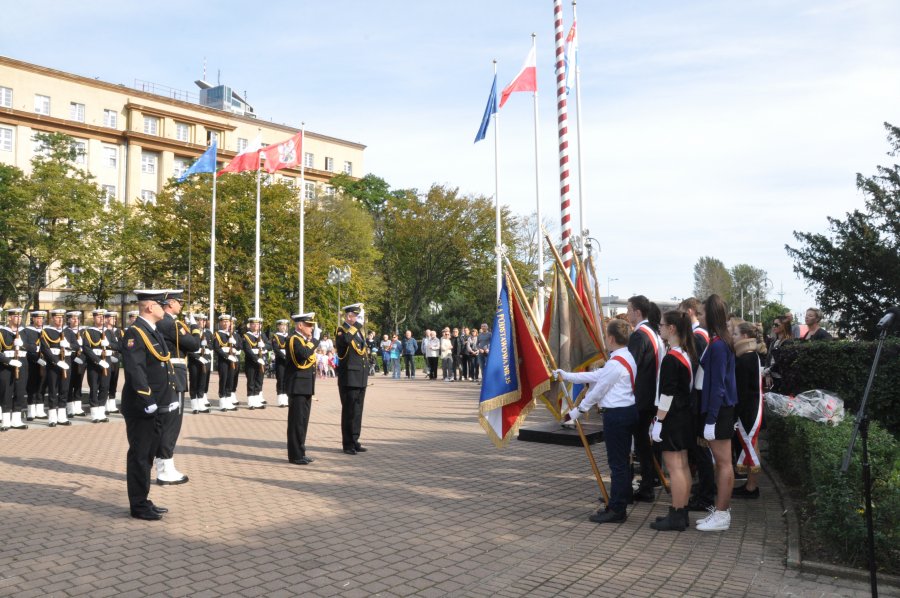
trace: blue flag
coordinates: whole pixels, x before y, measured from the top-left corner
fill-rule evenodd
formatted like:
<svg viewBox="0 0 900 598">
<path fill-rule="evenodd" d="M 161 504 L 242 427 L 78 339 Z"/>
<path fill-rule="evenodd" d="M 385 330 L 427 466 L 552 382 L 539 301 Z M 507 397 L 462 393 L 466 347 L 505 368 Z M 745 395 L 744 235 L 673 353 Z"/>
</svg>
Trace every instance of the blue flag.
<svg viewBox="0 0 900 598">
<path fill-rule="evenodd" d="M 196 162 L 189 167 L 177 180 L 178 184 L 182 182 L 189 176 L 193 174 L 204 173 L 216 173 L 216 164 L 217 142 L 213 141 L 212 145 L 198 158 Z"/>
<path fill-rule="evenodd" d="M 495 73 L 491 90 L 480 127 L 476 135 L 475 143 L 485 138 L 490 122 L 491 116 L 497 112 L 497 78 Z"/>
<path fill-rule="evenodd" d="M 504 417 L 504 407 L 519 401 L 520 395 L 517 354 L 508 288 L 504 277 L 491 332 L 490 348 L 482 372 L 482 383 L 479 402 L 479 421 L 497 446 L 505 444 L 516 418 Z"/>
</svg>

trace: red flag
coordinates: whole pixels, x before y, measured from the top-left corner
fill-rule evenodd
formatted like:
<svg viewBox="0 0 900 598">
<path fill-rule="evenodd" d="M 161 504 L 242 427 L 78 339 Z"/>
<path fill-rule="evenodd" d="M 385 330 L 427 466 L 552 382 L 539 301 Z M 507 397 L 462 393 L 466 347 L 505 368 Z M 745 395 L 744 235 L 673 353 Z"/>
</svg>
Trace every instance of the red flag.
<svg viewBox="0 0 900 598">
<path fill-rule="evenodd" d="M 516 355 L 519 362 L 519 384 L 521 395 L 520 401 L 504 407 L 503 415 L 505 420 L 509 409 L 509 417 L 513 418 L 515 407 L 520 410 L 529 405 L 532 400 L 540 398 L 553 411 L 553 404 L 547 396 L 551 390 L 551 375 L 542 351 L 528 324 L 529 317 L 516 291 L 510 295 L 510 303 L 515 332 Z"/>
<path fill-rule="evenodd" d="M 301 132 L 297 134 L 283 142 L 265 147 L 262 152 L 265 156 L 265 168 L 269 173 L 273 173 L 281 169 L 299 166 L 302 147 Z"/>
<path fill-rule="evenodd" d="M 510 94 L 514 92 L 527 91 L 537 92 L 536 65 L 535 49 L 533 45 L 528 56 L 520 71 L 512 82 L 502 91 L 499 105 L 500 109 L 506 102 Z"/>
<path fill-rule="evenodd" d="M 258 170 L 260 165 L 260 140 L 258 136 L 254 142 L 240 153 L 228 164 L 216 174 L 220 176 L 225 173 L 238 173 L 243 171 Z"/>
</svg>

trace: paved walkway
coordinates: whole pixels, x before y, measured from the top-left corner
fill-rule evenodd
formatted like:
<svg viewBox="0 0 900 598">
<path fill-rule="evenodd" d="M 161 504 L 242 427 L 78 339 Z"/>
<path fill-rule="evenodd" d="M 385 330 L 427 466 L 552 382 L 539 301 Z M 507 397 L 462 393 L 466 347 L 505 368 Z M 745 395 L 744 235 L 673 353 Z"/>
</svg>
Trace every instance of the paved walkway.
<svg viewBox="0 0 900 598">
<path fill-rule="evenodd" d="M 761 500 L 734 504 L 732 529 L 726 533 L 654 532 L 647 523 L 667 510 L 667 498 L 632 508 L 624 525 L 596 525 L 586 520 L 597 504 L 598 491 L 582 449 L 513 441 L 507 449 L 495 450 L 476 421 L 477 384 L 392 380 L 377 375 L 368 391 L 362 441 L 370 451 L 353 457 L 341 453 L 337 391 L 333 380 L 320 381 L 309 432 L 309 453 L 317 461 L 306 468 L 287 463 L 285 441 L 286 408 L 186 416 L 175 463 L 192 478 L 187 485 L 152 489 L 151 498 L 171 511 L 162 522 L 145 522 L 129 518 L 124 481 L 126 441 L 123 420 L 50 429 L 41 424 L 0 435 L 0 596 L 34 596 L 504 596 L 868 596 L 868 585 L 786 570 L 783 510 L 771 485 L 764 481 Z M 266 398 L 274 405 L 274 380 L 266 380 Z M 606 468 L 601 446 L 594 448 L 603 472 Z M 899 595 L 883 586 L 882 595 Z M 536 409 L 535 420 L 548 417 Z"/>
</svg>

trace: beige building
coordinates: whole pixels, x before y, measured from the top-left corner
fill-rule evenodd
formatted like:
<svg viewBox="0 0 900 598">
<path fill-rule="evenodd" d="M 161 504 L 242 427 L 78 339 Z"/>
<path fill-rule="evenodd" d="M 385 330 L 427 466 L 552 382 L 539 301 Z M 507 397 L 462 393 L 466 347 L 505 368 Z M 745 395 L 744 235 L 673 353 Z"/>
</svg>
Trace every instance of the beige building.
<svg viewBox="0 0 900 598">
<path fill-rule="evenodd" d="M 278 143 L 297 133 L 299 129 L 258 120 L 253 115 L 253 109 L 227 87 L 197 82 L 201 88 L 197 102 L 187 101 L 191 94 L 165 88 L 166 95 L 149 91 L 163 88 L 147 85 L 140 89 L 109 83 L 0 56 L 0 162 L 17 166 L 28 174 L 32 157 L 40 150 L 33 137 L 36 132 L 62 132 L 76 139 L 80 147 L 79 165 L 94 175 L 110 199 L 127 202 L 139 200 L 152 201 L 171 176 L 180 176 L 205 149 L 213 138 L 218 139 L 218 157 L 221 167 L 258 137 L 264 145 Z M 306 130 L 304 146 L 304 190 L 306 199 L 314 199 L 318 193 L 329 193 L 328 180 L 336 174 L 343 172 L 355 177 L 362 175 L 364 145 Z M 299 167 L 278 172 L 275 176 L 299 187 L 302 173 Z M 200 96 L 208 104 L 222 106 L 218 108 L 199 104 Z"/>
</svg>

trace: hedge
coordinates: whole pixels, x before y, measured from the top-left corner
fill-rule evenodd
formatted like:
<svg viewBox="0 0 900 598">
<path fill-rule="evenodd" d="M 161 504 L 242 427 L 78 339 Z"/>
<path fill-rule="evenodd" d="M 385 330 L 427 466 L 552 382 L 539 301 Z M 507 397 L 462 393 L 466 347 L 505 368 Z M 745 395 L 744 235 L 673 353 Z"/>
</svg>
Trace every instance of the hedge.
<svg viewBox="0 0 900 598">
<path fill-rule="evenodd" d="M 863 395 L 876 350 L 876 342 L 850 341 L 820 341 L 816 342 L 794 342 L 783 346 L 779 360 L 782 371 L 786 394 L 795 394 L 808 390 L 818 389 L 834 391 L 843 401 L 848 414 L 857 412 Z M 900 438 L 900 339 L 890 339 L 885 342 L 869 399 L 867 410 L 871 419 L 878 422 L 896 437 Z"/>
<path fill-rule="evenodd" d="M 858 439 L 848 472 L 844 475 L 840 470 L 854 424 L 854 418 L 848 416 L 840 425 L 833 427 L 798 417 L 781 417 L 770 412 L 767 425 L 768 454 L 767 465 L 775 468 L 790 485 L 795 499 L 800 501 L 803 544 L 833 561 L 850 566 L 866 567 L 866 531 L 861 461 L 862 447 Z M 875 535 L 875 553 L 880 572 L 900 574 L 900 442 L 874 421 L 869 430 L 869 452 L 873 483 L 872 498 Z"/>
</svg>

